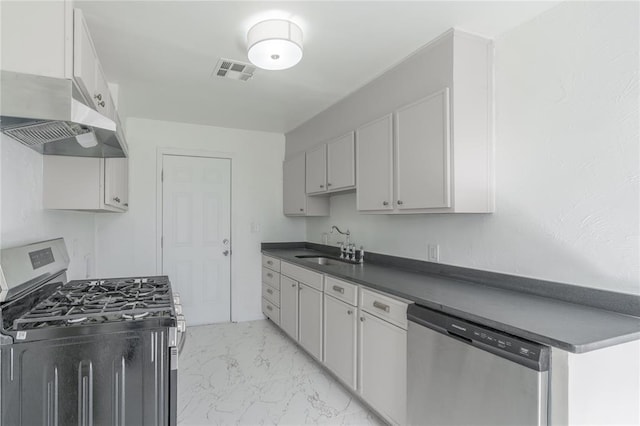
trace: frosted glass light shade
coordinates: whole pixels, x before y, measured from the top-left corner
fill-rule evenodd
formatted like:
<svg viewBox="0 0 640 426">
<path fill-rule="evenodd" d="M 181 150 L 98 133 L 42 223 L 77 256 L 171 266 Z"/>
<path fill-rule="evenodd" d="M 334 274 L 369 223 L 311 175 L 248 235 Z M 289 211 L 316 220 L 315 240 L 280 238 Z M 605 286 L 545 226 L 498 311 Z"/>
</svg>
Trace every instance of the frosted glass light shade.
<svg viewBox="0 0 640 426">
<path fill-rule="evenodd" d="M 248 59 L 255 65 L 260 68 L 268 70 L 281 70 L 293 67 L 302 59 L 302 31 L 298 25 L 286 20 L 274 19 L 260 22 L 253 26 L 249 31 L 247 35 L 248 47 Z"/>
</svg>

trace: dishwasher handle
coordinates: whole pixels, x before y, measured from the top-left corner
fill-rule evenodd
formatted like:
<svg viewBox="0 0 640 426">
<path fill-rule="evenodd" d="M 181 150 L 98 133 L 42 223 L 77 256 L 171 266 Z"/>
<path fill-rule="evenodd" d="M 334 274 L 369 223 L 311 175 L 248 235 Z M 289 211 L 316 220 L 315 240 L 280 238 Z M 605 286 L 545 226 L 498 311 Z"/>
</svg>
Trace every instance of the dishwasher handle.
<svg viewBox="0 0 640 426">
<path fill-rule="evenodd" d="M 521 338 L 484 326 L 418 305 L 414 304 L 408 306 L 407 317 L 410 323 L 429 328 L 437 332 L 448 336 L 469 345 L 473 346 L 537 371 L 547 371 L 549 367 L 550 350 L 547 346 Z"/>
</svg>

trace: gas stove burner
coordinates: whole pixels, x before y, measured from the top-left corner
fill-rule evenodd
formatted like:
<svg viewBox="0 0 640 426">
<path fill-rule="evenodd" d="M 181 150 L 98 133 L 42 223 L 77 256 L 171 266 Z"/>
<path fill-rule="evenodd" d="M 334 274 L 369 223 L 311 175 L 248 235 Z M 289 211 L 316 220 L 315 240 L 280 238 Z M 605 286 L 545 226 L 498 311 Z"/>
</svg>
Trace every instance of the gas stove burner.
<svg viewBox="0 0 640 426">
<path fill-rule="evenodd" d="M 21 330 L 44 327 L 48 325 L 55 326 L 71 326 L 81 324 L 139 320 L 145 318 L 172 314 L 173 297 L 167 277 L 141 277 L 136 278 L 72 281 L 60 287 L 50 296 L 14 322 L 14 329 Z"/>
</svg>

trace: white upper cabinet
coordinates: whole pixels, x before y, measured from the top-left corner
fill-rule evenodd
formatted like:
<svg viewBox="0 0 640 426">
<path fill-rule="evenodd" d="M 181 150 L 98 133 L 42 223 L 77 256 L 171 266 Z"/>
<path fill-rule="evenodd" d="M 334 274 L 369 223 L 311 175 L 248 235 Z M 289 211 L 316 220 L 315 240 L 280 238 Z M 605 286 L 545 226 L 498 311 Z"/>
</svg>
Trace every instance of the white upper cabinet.
<svg viewBox="0 0 640 426">
<path fill-rule="evenodd" d="M 93 95 L 97 93 L 98 81 L 97 82 L 98 72 L 98 67 L 97 56 L 87 27 L 81 11 L 77 9 L 74 12 L 73 53 L 73 76 L 86 98 L 93 102 Z"/>
<path fill-rule="evenodd" d="M 492 84 L 492 45 L 490 40 L 457 31 L 452 31 L 437 40 L 429 51 L 441 66 L 431 69 L 425 75 L 425 84 L 433 88 L 426 96 L 396 108 L 384 117 L 358 128 L 356 133 L 357 153 L 356 158 L 358 178 L 357 209 L 362 212 L 403 214 L 418 213 L 488 213 L 494 211 Z"/>
<path fill-rule="evenodd" d="M 307 196 L 305 186 L 305 155 L 301 155 L 283 162 L 283 209 L 284 215 L 291 216 L 325 216 L 329 214 L 329 200 L 322 197 L 311 197 Z"/>
<path fill-rule="evenodd" d="M 104 158 L 105 176 L 105 192 L 104 201 L 107 205 L 124 210 L 128 209 L 128 158 Z"/>
<path fill-rule="evenodd" d="M 100 158 L 53 156 L 45 155 L 43 159 L 43 208 L 50 209 L 104 212 L 125 212 L 128 208 L 128 160 L 124 158 Z"/>
<path fill-rule="evenodd" d="M 356 187 L 355 164 L 355 151 L 354 132 L 350 132 L 327 143 L 322 144 L 306 152 L 306 190 L 307 194 L 323 194 L 353 189 Z"/>
<path fill-rule="evenodd" d="M 92 107 L 102 114 L 119 123 L 115 106 L 108 88 L 106 78 L 99 60 L 86 22 L 80 9 L 74 9 L 72 1 L 54 1 L 52 2 L 3 2 L 0 27 L 2 28 L 2 69 L 15 72 L 72 80 L 88 106 Z"/>
<path fill-rule="evenodd" d="M 395 144 L 395 179 L 396 207 L 401 210 L 412 209 L 450 208 L 450 154 L 448 89 L 444 89 L 426 98 L 402 108 L 396 111 Z"/>
<path fill-rule="evenodd" d="M 75 80 L 78 84 L 87 100 L 93 105 L 98 112 L 110 118 L 114 117 L 113 103 L 111 97 L 105 77 L 82 12 L 80 9 L 74 9 L 73 75 Z"/>
<path fill-rule="evenodd" d="M 327 147 L 325 143 L 313 149 L 306 152 L 306 193 L 309 194 L 323 193 L 327 191 Z"/>
<path fill-rule="evenodd" d="M 383 117 L 356 129 L 356 164 L 358 187 L 356 192 L 357 196 L 357 209 L 365 211 L 388 211 L 393 210 L 393 143 L 392 114 Z"/>
<path fill-rule="evenodd" d="M 331 142 L 327 143 L 327 189 L 329 192 L 354 188 L 356 184 L 355 169 L 355 158 L 354 131 L 349 133 Z"/>
</svg>

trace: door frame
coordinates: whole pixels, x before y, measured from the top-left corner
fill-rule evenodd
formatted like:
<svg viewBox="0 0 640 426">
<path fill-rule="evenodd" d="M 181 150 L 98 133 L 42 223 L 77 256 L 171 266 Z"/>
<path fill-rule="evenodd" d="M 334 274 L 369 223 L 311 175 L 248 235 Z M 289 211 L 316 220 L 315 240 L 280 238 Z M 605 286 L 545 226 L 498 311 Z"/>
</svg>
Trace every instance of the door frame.
<svg viewBox="0 0 640 426">
<path fill-rule="evenodd" d="M 156 163 L 156 262 L 155 269 L 157 275 L 161 275 L 163 266 L 162 261 L 163 250 L 162 243 L 163 221 L 163 182 L 162 178 L 163 162 L 164 155 L 194 157 L 200 157 L 216 159 L 226 159 L 230 161 L 230 194 L 230 223 L 229 238 L 231 242 L 230 249 L 230 275 L 229 279 L 230 303 L 230 322 L 234 322 L 233 296 L 234 280 L 233 246 L 234 224 L 233 216 L 235 209 L 233 199 L 233 168 L 234 154 L 227 152 L 177 148 L 163 147 L 157 148 Z"/>
</svg>

